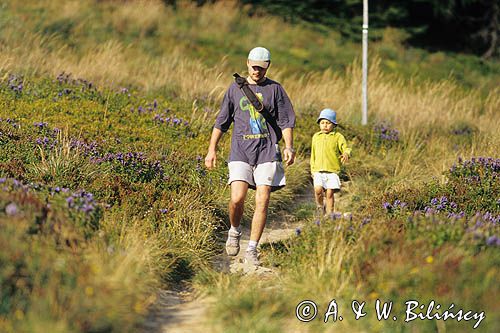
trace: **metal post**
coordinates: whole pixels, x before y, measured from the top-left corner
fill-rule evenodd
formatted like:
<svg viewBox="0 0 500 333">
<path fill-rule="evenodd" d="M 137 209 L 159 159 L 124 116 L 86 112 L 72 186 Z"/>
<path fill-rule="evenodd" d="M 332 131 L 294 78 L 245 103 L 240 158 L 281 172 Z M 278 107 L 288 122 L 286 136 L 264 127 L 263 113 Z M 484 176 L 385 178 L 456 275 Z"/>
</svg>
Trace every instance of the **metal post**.
<svg viewBox="0 0 500 333">
<path fill-rule="evenodd" d="M 368 0 L 363 0 L 363 15 L 362 38 L 362 125 L 366 125 L 368 121 L 368 114 L 367 116 L 368 108 L 368 90 L 367 86 L 368 58 Z"/>
</svg>

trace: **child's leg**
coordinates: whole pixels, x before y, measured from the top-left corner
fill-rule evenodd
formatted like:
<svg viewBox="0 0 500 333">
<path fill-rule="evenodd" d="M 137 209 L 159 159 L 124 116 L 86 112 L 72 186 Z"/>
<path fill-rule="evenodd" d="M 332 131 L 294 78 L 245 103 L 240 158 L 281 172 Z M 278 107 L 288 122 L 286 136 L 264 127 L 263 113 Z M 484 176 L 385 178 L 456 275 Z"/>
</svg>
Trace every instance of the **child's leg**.
<svg viewBox="0 0 500 333">
<path fill-rule="evenodd" d="M 323 210 L 324 204 L 324 196 L 323 194 L 324 190 L 322 186 L 314 186 L 315 197 L 316 205 L 317 208 L 321 207 L 321 210 Z M 321 212 L 322 214 L 324 213 L 322 212 Z"/>
<path fill-rule="evenodd" d="M 333 213 L 334 211 L 334 189 L 327 189 L 326 192 L 326 199 L 325 197 L 326 205 L 326 213 L 329 214 Z"/>
</svg>

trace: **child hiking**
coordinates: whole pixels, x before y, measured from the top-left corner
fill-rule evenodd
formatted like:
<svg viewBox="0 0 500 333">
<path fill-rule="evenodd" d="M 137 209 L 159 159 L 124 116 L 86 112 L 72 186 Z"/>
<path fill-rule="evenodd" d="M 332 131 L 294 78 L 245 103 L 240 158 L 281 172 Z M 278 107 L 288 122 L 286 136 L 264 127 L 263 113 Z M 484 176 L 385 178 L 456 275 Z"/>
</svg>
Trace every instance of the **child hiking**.
<svg viewBox="0 0 500 333">
<path fill-rule="evenodd" d="M 334 193 L 340 191 L 341 183 L 338 175 L 341 169 L 341 164 L 348 162 L 351 149 L 347 147 L 346 139 L 342 134 L 335 130 L 337 126 L 336 111 L 327 108 L 321 111 L 317 121 L 321 130 L 312 136 L 312 142 L 310 162 L 311 172 L 313 179 L 316 205 L 316 209 L 318 217 L 322 217 L 325 213 L 329 215 L 334 212 Z"/>
</svg>

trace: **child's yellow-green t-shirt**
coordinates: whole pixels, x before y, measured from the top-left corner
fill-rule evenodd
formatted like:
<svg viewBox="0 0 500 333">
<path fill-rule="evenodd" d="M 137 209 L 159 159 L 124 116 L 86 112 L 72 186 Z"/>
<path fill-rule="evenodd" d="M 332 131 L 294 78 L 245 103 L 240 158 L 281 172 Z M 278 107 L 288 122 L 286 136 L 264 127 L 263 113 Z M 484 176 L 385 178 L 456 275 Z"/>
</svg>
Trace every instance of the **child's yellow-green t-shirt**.
<svg viewBox="0 0 500 333">
<path fill-rule="evenodd" d="M 329 172 L 338 173 L 340 172 L 341 164 L 340 158 L 343 153 L 350 155 L 351 149 L 347 147 L 347 143 L 345 138 L 341 133 L 334 131 L 327 133 L 320 132 L 314 134 L 312 139 L 311 156 L 310 161 L 311 173 L 318 172 Z"/>
</svg>

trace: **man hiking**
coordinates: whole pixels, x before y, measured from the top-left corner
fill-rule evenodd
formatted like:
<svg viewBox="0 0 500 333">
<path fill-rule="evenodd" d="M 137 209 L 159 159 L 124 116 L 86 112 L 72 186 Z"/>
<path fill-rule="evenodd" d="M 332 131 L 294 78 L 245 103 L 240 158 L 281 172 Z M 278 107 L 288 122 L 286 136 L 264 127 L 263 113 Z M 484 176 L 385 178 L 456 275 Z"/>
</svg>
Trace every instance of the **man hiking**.
<svg viewBox="0 0 500 333">
<path fill-rule="evenodd" d="M 286 92 L 280 84 L 266 77 L 271 61 L 270 51 L 262 47 L 255 47 L 249 53 L 247 61 L 248 77 L 232 83 L 226 92 L 214 126 L 205 160 L 206 167 L 210 169 L 216 166 L 216 149 L 222 134 L 228 131 L 232 123 L 234 123 L 228 167 L 229 171 L 229 183 L 231 187 L 231 195 L 229 205 L 229 216 L 231 225 L 226 243 L 227 255 L 235 256 L 239 253 L 241 233 L 240 223 L 243 213 L 245 199 L 249 188 L 256 190 L 255 201 L 255 209 L 252 220 L 250 240 L 245 255 L 245 262 L 256 266 L 260 265 L 257 248 L 266 223 L 268 206 L 271 192 L 285 186 L 285 179 L 280 150 L 278 143 L 282 137 L 285 144 L 283 152 L 284 161 L 288 165 L 294 164 L 295 152 L 293 148 L 293 129 L 295 125 L 295 112 Z"/>
</svg>

